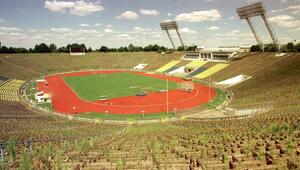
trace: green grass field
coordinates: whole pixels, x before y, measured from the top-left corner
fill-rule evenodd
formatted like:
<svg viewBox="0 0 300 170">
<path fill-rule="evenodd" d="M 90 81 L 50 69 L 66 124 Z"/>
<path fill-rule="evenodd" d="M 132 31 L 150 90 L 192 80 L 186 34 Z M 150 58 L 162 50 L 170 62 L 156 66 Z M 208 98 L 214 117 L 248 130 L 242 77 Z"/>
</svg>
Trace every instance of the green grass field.
<svg viewBox="0 0 300 170">
<path fill-rule="evenodd" d="M 124 114 L 107 114 L 107 115 L 103 113 L 84 113 L 76 115 L 77 117 L 89 119 L 100 119 L 117 120 L 123 120 L 121 121 L 127 120 L 131 121 L 144 120 L 164 119 L 168 118 L 177 117 L 173 114 L 175 113 L 168 113 L 170 114 L 165 113 L 147 114 L 143 115 L 139 114 L 128 114 L 130 115 Z"/>
<path fill-rule="evenodd" d="M 91 101 L 99 100 L 99 96 L 107 96 L 108 99 L 120 97 L 125 96 L 133 96 L 144 88 L 150 88 L 150 90 L 155 91 L 163 89 L 166 89 L 166 81 L 160 79 L 154 78 L 132 73 L 115 73 L 111 74 L 101 74 L 84 76 L 64 77 L 64 81 L 83 99 Z M 169 82 L 169 90 L 176 89 L 178 84 L 174 82 Z"/>
</svg>

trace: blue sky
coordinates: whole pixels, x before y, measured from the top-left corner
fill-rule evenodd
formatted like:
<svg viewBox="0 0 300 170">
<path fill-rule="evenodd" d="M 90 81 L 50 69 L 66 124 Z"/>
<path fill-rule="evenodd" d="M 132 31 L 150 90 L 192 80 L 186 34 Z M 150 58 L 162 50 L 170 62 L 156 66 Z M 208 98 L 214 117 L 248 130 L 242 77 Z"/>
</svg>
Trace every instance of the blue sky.
<svg viewBox="0 0 300 170">
<path fill-rule="evenodd" d="M 159 23 L 163 21 L 177 20 L 184 43 L 188 45 L 194 45 L 209 47 L 215 47 L 223 45 L 230 45 L 253 44 L 255 40 L 246 22 L 239 20 L 235 12 L 236 8 L 254 2 L 254 0 L 0 0 L 0 40 L 3 45 L 19 47 L 32 47 L 36 44 L 41 42 L 52 43 L 62 46 L 70 43 L 83 43 L 94 48 L 98 48 L 102 45 L 113 47 L 125 46 L 131 43 L 142 46 L 155 43 L 171 47 L 171 45 L 165 32 L 161 31 Z M 300 39 L 300 0 L 263 0 L 264 3 L 267 8 L 270 20 L 279 39 L 283 43 Z M 262 38 L 266 44 L 271 41 L 263 24 L 261 18 L 257 17 L 253 19 L 253 21 Z M 174 32 L 171 33 L 177 47 L 179 45 L 179 41 Z"/>
</svg>

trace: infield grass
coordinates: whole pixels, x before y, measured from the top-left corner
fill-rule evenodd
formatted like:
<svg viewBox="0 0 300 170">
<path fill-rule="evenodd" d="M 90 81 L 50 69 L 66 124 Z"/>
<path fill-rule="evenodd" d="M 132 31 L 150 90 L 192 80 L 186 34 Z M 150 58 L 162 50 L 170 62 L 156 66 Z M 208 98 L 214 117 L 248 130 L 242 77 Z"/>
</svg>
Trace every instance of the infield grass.
<svg viewBox="0 0 300 170">
<path fill-rule="evenodd" d="M 104 74 L 88 75 L 82 76 L 64 77 L 64 80 L 75 92 L 78 95 L 83 99 L 91 101 L 95 101 L 100 99 L 100 96 L 105 96 L 109 99 L 126 96 L 134 96 L 142 90 L 140 89 L 148 88 L 152 91 L 162 90 L 166 89 L 166 81 L 160 79 L 149 77 L 143 75 L 132 73 L 123 72 L 121 73 Z M 178 84 L 174 82 L 169 82 L 169 90 L 176 89 Z"/>
</svg>

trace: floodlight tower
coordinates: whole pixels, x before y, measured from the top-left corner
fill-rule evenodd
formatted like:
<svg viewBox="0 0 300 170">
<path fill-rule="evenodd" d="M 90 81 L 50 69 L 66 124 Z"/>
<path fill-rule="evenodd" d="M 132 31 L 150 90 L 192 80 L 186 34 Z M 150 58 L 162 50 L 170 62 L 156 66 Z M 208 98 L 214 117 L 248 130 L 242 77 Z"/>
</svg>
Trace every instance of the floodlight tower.
<svg viewBox="0 0 300 170">
<path fill-rule="evenodd" d="M 263 44 L 254 26 L 251 21 L 251 19 L 252 17 L 261 16 L 269 33 L 274 44 L 278 44 L 278 40 L 276 35 L 272 27 L 272 26 L 268 20 L 268 18 L 266 14 L 266 10 L 264 5 L 263 2 L 259 2 L 252 4 L 236 9 L 236 11 L 240 19 L 246 19 L 247 23 L 248 23 L 253 34 L 258 44 L 262 46 Z"/>
<path fill-rule="evenodd" d="M 178 25 L 176 21 L 172 21 L 170 22 L 166 22 L 160 23 L 161 29 L 166 31 L 167 34 L 169 38 L 174 49 L 176 49 L 173 41 L 170 35 L 169 30 L 176 30 L 178 36 L 180 40 L 181 44 L 183 47 L 184 49 L 185 47 L 184 45 L 178 29 Z"/>
</svg>

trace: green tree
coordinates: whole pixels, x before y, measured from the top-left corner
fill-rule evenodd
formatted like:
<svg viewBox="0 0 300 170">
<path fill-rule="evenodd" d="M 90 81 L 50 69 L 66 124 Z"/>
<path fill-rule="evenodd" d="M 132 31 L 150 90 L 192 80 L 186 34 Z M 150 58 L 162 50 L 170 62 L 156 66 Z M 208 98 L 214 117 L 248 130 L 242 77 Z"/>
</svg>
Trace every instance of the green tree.
<svg viewBox="0 0 300 170">
<path fill-rule="evenodd" d="M 177 49 L 177 51 L 184 51 L 184 46 L 179 46 Z"/>
<path fill-rule="evenodd" d="M 262 50 L 260 45 L 252 45 L 250 49 L 251 52 L 261 52 Z"/>
<path fill-rule="evenodd" d="M 56 45 L 52 43 L 52 45 L 51 43 L 49 47 L 50 49 L 51 54 L 52 53 L 56 53 L 57 51 L 57 46 Z"/>
<path fill-rule="evenodd" d="M 197 49 L 197 45 L 192 45 L 194 46 L 189 46 L 185 49 L 188 51 L 195 51 Z"/>
<path fill-rule="evenodd" d="M 160 49 L 159 45 L 155 44 L 154 43 L 152 50 L 153 51 L 159 51 Z"/>
<path fill-rule="evenodd" d="M 121 47 L 116 50 L 119 52 L 128 52 L 128 48 L 126 47 Z"/>
<path fill-rule="evenodd" d="M 93 50 L 90 46 L 87 51 L 88 52 L 93 52 Z"/>
<path fill-rule="evenodd" d="M 293 43 L 291 42 L 290 42 L 286 45 L 287 49 L 287 52 L 295 52 L 296 50 L 296 49 Z"/>
<path fill-rule="evenodd" d="M 135 50 L 135 46 L 132 44 L 131 43 L 128 47 L 128 51 L 130 52 L 134 52 Z"/>
<path fill-rule="evenodd" d="M 35 45 L 34 51 L 38 53 L 47 53 L 51 52 L 50 48 L 44 43 L 39 44 Z"/>
<path fill-rule="evenodd" d="M 29 51 L 25 48 L 16 48 L 16 53 L 28 53 Z"/>
<path fill-rule="evenodd" d="M 300 43 L 299 43 L 295 45 L 295 48 L 297 52 L 300 52 Z"/>
<path fill-rule="evenodd" d="M 1 48 L 0 46 L 0 53 L 8 53 L 8 48 L 6 46 L 2 46 Z"/>
<path fill-rule="evenodd" d="M 109 52 L 109 48 L 105 46 L 101 46 L 99 51 L 102 52 Z"/>
<path fill-rule="evenodd" d="M 57 52 L 62 53 L 69 53 L 69 49 L 65 47 L 61 47 L 57 49 Z"/>
<path fill-rule="evenodd" d="M 276 44 L 266 44 L 264 48 L 264 51 L 267 52 L 274 52 L 278 51 L 278 45 Z"/>
</svg>

